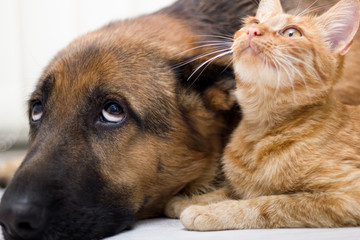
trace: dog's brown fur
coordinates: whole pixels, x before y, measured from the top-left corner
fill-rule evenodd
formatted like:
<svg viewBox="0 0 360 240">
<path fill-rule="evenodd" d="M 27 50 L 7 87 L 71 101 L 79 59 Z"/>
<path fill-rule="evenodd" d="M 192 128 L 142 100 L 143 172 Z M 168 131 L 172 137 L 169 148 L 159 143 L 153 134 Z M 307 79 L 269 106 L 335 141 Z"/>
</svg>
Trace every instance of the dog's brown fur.
<svg viewBox="0 0 360 240">
<path fill-rule="evenodd" d="M 185 66 L 175 66 L 214 48 L 191 49 L 198 46 L 197 42 L 213 39 L 205 35 L 222 34 L 216 28 L 216 24 L 207 22 L 206 18 L 214 18 L 208 13 L 227 5 L 229 1 L 216 1 L 204 5 L 199 1 L 181 1 L 157 13 L 134 19 L 111 23 L 103 28 L 76 39 L 53 59 L 43 73 L 29 102 L 30 144 L 28 153 L 3 196 L 0 212 L 0 220 L 4 227 L 4 234 L 6 239 L 98 239 L 115 234 L 132 225 L 135 219 L 161 215 L 168 199 L 178 193 L 192 194 L 211 189 L 218 170 L 218 160 L 227 137 L 236 118 L 224 119 L 231 109 L 238 112 L 228 91 L 233 87 L 233 75 L 231 70 L 222 71 L 228 62 L 218 61 L 208 68 L 196 82 L 188 77 L 201 59 Z M 102 111 L 109 102 L 116 102 L 125 112 L 125 119 L 121 124 L 105 123 L 101 117 Z M 32 121 L 33 107 L 40 104 L 44 108 L 40 121 Z M 186 19 L 192 17 L 193 27 Z M 189 3 L 192 8 L 187 10 Z"/>
<path fill-rule="evenodd" d="M 44 207 L 55 220 L 64 217 L 57 212 L 61 210 L 70 217 L 59 226 L 50 220 L 40 239 L 83 239 L 98 238 L 114 234 L 133 224 L 131 220 L 161 215 L 167 200 L 176 194 L 196 194 L 211 189 L 218 173 L 218 160 L 228 136 L 239 119 L 239 112 L 230 93 L 234 84 L 231 71 L 221 72 L 228 64 L 229 58 L 223 58 L 214 62 L 196 81 L 187 79 L 199 63 L 210 57 L 205 57 L 181 67 L 174 66 L 200 54 L 216 50 L 212 47 L 196 48 L 199 41 L 215 40 L 210 35 L 232 34 L 239 28 L 241 19 L 244 15 L 253 14 L 256 8 L 254 1 L 208 0 L 183 0 L 154 14 L 114 23 L 77 39 L 55 57 L 46 68 L 30 101 L 30 108 L 37 100 L 44 104 L 44 113 L 40 122 L 31 124 L 29 152 L 5 194 L 1 208 L 8 207 L 13 199 L 25 197 L 41 198 L 45 194 Z M 98 121 L 101 111 L 107 101 L 117 101 L 126 111 L 126 120 L 120 125 L 107 125 Z M 87 227 L 89 220 L 77 225 L 78 213 L 89 217 L 79 205 L 96 206 L 90 215 L 92 219 L 100 218 L 95 225 L 94 229 L 104 229 L 103 224 L 114 225 L 110 230 L 89 231 Z M 65 201 L 63 209 L 57 210 L 51 209 L 54 196 L 58 197 L 54 201 Z M 119 216 L 115 219 L 108 214 L 109 205 Z M 287 1 L 288 9 L 298 4 Z M 0 220 L 4 222 L 4 212 L 0 210 Z M 76 201 L 69 203 L 65 199 L 75 197 Z M 5 222 L 5 228 L 11 228 L 11 223 Z M 345 98 L 349 98 L 350 94 L 342 94 Z M 6 234 L 6 239 L 13 239 Z M 329 1 L 323 0 L 320 5 Z"/>
</svg>

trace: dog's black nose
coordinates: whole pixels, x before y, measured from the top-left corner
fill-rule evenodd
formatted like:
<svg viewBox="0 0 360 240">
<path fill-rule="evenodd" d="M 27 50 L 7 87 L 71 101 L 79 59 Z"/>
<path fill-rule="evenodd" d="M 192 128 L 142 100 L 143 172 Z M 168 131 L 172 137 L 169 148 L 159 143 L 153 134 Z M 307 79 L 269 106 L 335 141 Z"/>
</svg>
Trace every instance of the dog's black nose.
<svg viewBox="0 0 360 240">
<path fill-rule="evenodd" d="M 2 202 L 0 208 L 0 223 L 3 225 L 5 232 L 11 236 L 18 238 L 25 239 L 37 239 L 38 234 L 40 233 L 44 226 L 45 222 L 45 209 L 35 204 L 25 201 L 19 202 L 11 202 L 13 203 L 6 202 Z"/>
</svg>

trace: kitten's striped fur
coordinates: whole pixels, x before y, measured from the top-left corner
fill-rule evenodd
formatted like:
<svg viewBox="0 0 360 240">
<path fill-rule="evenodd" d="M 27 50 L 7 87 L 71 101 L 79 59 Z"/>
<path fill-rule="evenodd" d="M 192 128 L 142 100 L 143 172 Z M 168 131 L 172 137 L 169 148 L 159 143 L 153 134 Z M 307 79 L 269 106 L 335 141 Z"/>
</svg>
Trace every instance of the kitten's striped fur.
<svg viewBox="0 0 360 240">
<path fill-rule="evenodd" d="M 181 221 L 188 229 L 199 230 L 216 230 L 254 228 L 359 226 L 360 222 L 360 107 L 342 105 L 336 98 L 333 92 L 333 86 L 341 76 L 344 56 L 348 51 L 359 24 L 359 0 L 343 0 L 321 16 L 296 16 L 283 13 L 279 0 L 261 0 L 257 15 L 246 19 L 244 27 L 235 34 L 233 48 L 233 59 L 237 82 L 236 98 L 242 107 L 243 119 L 233 134 L 224 154 L 223 161 L 227 184 L 224 188 L 203 196 L 198 196 L 191 199 L 174 199 L 168 206 L 168 213 L 176 216 L 181 213 Z M 302 35 L 298 37 L 286 37 L 285 32 L 290 29 L 297 31 Z"/>
</svg>

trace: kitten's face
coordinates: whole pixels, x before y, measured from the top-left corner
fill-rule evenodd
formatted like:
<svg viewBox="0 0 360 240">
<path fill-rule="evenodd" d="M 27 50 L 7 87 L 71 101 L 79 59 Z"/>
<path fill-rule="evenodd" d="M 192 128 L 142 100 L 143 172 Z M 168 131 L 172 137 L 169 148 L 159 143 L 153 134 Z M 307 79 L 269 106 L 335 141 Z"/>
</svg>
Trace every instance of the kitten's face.
<svg viewBox="0 0 360 240">
<path fill-rule="evenodd" d="M 273 89 L 286 89 L 298 91 L 324 87 L 328 84 L 325 79 L 329 79 L 335 72 L 337 62 L 325 40 L 321 29 L 317 26 L 316 19 L 311 17 L 298 16 L 294 16 L 282 13 L 267 13 L 257 17 L 250 17 L 245 20 L 244 27 L 235 34 L 234 43 L 232 47 L 234 55 L 234 69 L 240 76 L 242 82 L 246 82 L 253 83 L 255 79 L 258 84 L 264 85 Z"/>
</svg>

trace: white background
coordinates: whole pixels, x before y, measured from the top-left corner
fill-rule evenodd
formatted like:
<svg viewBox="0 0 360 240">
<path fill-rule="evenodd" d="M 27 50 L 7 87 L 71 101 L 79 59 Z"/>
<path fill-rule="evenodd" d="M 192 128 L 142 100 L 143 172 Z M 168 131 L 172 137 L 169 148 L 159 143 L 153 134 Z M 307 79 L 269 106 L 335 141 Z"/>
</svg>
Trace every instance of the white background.
<svg viewBox="0 0 360 240">
<path fill-rule="evenodd" d="M 10 147 L 16 141 L 25 141 L 27 136 L 27 113 L 26 102 L 42 70 L 56 53 L 76 37 L 80 35 L 100 27 L 112 21 L 155 11 L 174 2 L 176 0 L 0 0 L 0 152 Z"/>
</svg>

